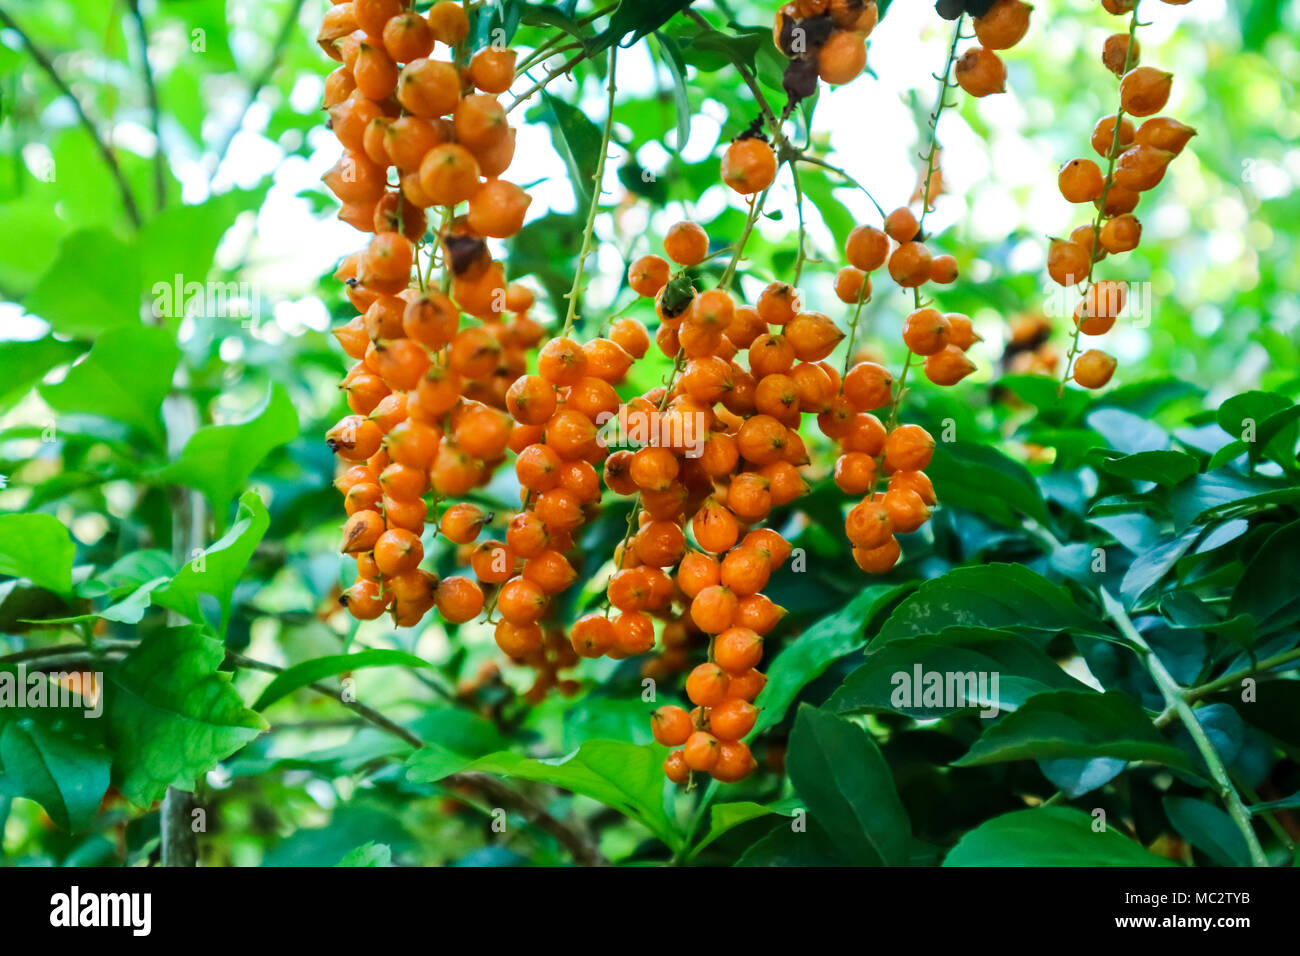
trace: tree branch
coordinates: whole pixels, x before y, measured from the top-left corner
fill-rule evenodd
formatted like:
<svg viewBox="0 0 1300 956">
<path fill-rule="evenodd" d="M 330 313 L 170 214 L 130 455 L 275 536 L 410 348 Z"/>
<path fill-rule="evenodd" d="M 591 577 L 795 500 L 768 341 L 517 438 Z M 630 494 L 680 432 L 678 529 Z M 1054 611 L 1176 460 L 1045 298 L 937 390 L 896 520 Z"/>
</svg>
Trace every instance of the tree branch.
<svg viewBox="0 0 1300 956">
<path fill-rule="evenodd" d="M 131 18 L 136 30 L 140 50 L 142 75 L 144 80 L 150 109 L 151 127 L 155 140 L 154 171 L 155 209 L 160 212 L 166 204 L 166 193 L 167 165 L 160 132 L 160 104 L 154 76 L 148 57 L 148 34 L 139 5 L 139 0 L 129 0 Z"/>
<path fill-rule="evenodd" d="M 98 131 L 80 103 L 48 57 L 35 44 L 15 20 L 4 10 L 0 8 L 0 23 L 14 31 L 29 54 L 46 74 L 61 94 L 71 101 L 80 123 L 89 134 L 117 184 L 126 214 L 135 228 L 140 228 L 142 221 L 135 199 L 113 152 L 100 136 Z"/>
</svg>

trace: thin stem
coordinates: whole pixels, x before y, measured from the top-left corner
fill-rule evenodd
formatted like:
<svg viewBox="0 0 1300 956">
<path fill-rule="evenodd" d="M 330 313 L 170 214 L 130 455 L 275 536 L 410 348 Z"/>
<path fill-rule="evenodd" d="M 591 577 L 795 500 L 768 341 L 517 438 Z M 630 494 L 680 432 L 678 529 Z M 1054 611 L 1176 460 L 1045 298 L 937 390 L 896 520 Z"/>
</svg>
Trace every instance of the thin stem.
<svg viewBox="0 0 1300 956">
<path fill-rule="evenodd" d="M 725 290 L 729 288 L 734 277 L 745 247 L 768 195 L 771 189 L 771 184 L 755 199 L 751 201 L 749 213 L 742 233 L 735 246 L 733 254 L 718 284 L 717 288 Z"/>
<path fill-rule="evenodd" d="M 1184 725 L 1210 773 L 1215 789 L 1246 843 L 1254 866 L 1266 868 L 1269 864 L 1252 825 L 1250 813 L 1232 783 L 1221 759 L 1191 707 L 1184 698 L 1182 690 L 1133 624 L 1121 604 L 1103 587 L 1100 592 L 1105 611 L 1122 633 L 1138 651 L 1149 673 L 1164 697 L 1167 703 Z"/>
<path fill-rule="evenodd" d="M 947 95 L 951 85 L 949 78 L 956 56 L 956 52 L 964 20 L 963 14 L 955 21 L 952 37 L 947 56 L 935 105 L 930 114 L 930 135 L 928 152 L 925 158 L 927 170 L 922 193 L 922 208 L 918 223 L 918 233 L 920 233 L 926 216 L 930 208 L 930 189 L 935 167 L 934 161 L 937 150 L 937 131 L 939 120 L 947 103 Z"/>
<path fill-rule="evenodd" d="M 595 221 L 599 207 L 605 168 L 613 126 L 616 89 L 616 77 L 615 72 L 618 43 L 610 45 L 607 85 L 607 111 L 597 163 L 591 187 L 591 197 L 571 290 L 568 294 L 568 309 L 561 336 L 566 338 L 572 329 L 576 315 L 578 298 L 581 291 L 586 259 L 591 252 Z"/>
<path fill-rule="evenodd" d="M 790 167 L 796 199 L 796 209 L 798 220 L 798 249 L 796 259 L 794 264 L 791 285 L 797 288 L 807 256 L 806 247 L 806 227 L 803 203 L 803 193 L 800 180 L 797 162 L 791 162 Z"/>
<path fill-rule="evenodd" d="M 80 123 L 90 136 L 111 174 L 118 188 L 125 211 L 133 226 L 138 229 L 143 222 L 135 199 L 113 152 L 100 135 L 79 101 L 58 72 L 51 61 L 34 43 L 7 11 L 0 9 L 0 23 L 14 31 L 29 54 L 46 74 L 61 94 L 70 100 Z"/>
<path fill-rule="evenodd" d="M 864 272 L 852 320 L 851 321 L 843 370 L 841 376 L 840 391 L 842 395 L 844 387 L 844 382 L 852 365 L 855 344 L 861 315 L 864 303 L 871 298 L 867 295 L 870 279 Z"/>
<path fill-rule="evenodd" d="M 1088 270 L 1081 293 L 1085 296 L 1092 283 L 1092 278 L 1097 260 L 1100 233 L 1105 216 L 1107 200 L 1113 183 L 1113 176 L 1116 160 L 1120 152 L 1121 129 L 1124 116 L 1122 98 L 1115 114 L 1112 142 L 1107 157 L 1107 168 L 1102 191 L 1092 229 L 1092 244 L 1090 249 Z M 1076 321 L 1076 325 L 1062 378 L 1058 387 L 1058 397 L 1064 395 L 1066 384 L 1070 379 L 1074 360 L 1080 350 L 1079 346 L 1082 330 L 1082 321 Z M 1132 65 L 1136 31 L 1138 24 L 1138 3 L 1134 4 L 1130 20 L 1125 64 L 1123 72 L 1127 72 Z"/>
<path fill-rule="evenodd" d="M 884 209 L 867 188 L 843 169 L 833 165 L 819 158 L 805 154 L 799 154 L 799 160 L 825 169 L 838 175 L 847 183 L 863 192 L 877 210 L 883 221 L 887 215 Z"/>
<path fill-rule="evenodd" d="M 166 155 L 163 149 L 160 131 L 160 105 L 154 76 L 148 57 L 148 33 L 139 5 L 139 0 L 129 0 L 131 18 L 136 30 L 140 50 L 142 75 L 144 80 L 149 104 L 151 129 L 155 140 L 154 169 L 155 209 L 160 212 L 166 204 Z"/>
<path fill-rule="evenodd" d="M 587 56 L 585 49 L 567 60 L 559 67 L 549 72 L 540 80 L 536 82 L 526 91 L 513 99 L 506 109 L 507 114 L 512 111 L 520 104 L 536 93 L 541 91 L 555 79 L 568 73 Z"/>
</svg>

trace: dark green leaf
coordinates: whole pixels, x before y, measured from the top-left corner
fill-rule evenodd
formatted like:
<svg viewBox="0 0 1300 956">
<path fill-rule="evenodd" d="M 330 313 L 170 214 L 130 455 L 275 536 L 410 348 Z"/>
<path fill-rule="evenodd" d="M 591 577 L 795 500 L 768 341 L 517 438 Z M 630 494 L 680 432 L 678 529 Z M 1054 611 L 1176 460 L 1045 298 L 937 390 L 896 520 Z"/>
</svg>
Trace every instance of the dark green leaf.
<svg viewBox="0 0 1300 956">
<path fill-rule="evenodd" d="M 1174 866 L 1173 861 L 1149 852 L 1136 842 L 1080 811 L 1061 807 L 1041 807 L 1015 811 L 990 819 L 966 834 L 947 855 L 943 866 L 1005 867 L 1010 866 L 1046 867 L 1141 866 Z"/>
</svg>

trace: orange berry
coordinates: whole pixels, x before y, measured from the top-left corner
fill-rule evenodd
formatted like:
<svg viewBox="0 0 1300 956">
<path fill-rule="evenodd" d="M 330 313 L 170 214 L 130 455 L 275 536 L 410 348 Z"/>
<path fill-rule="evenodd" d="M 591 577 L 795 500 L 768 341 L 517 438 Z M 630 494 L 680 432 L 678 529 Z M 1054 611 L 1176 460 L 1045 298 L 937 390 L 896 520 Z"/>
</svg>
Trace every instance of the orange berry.
<svg viewBox="0 0 1300 956">
<path fill-rule="evenodd" d="M 904 321 L 902 332 L 903 341 L 913 353 L 924 356 L 934 355 L 947 345 L 951 330 L 950 325 L 945 315 L 932 308 L 926 307 L 911 312 Z"/>
<path fill-rule="evenodd" d="M 725 552 L 734 545 L 739 535 L 739 528 L 735 517 L 727 507 L 715 499 L 709 499 L 696 513 L 691 522 L 692 532 L 698 544 L 704 551 L 716 554 Z"/>
<path fill-rule="evenodd" d="M 976 37 L 985 48 L 993 50 L 1007 49 L 1016 45 L 1025 35 L 1029 27 L 1032 6 L 1019 0 L 996 0 L 983 15 L 973 18 L 973 24 Z"/>
<path fill-rule="evenodd" d="M 891 373 L 877 362 L 858 362 L 851 367 L 843 382 L 843 391 L 845 398 L 858 410 L 879 408 L 887 404 L 892 397 L 893 378 Z"/>
<path fill-rule="evenodd" d="M 964 52 L 955 63 L 955 77 L 959 85 L 969 94 L 976 97 L 981 97 L 1005 91 L 1006 75 L 1006 66 L 993 50 L 982 47 L 972 47 Z"/>
<path fill-rule="evenodd" d="M 890 537 L 885 543 L 873 548 L 864 548 L 856 546 L 852 548 L 852 555 L 859 568 L 867 573 L 880 574 L 886 573 L 894 567 L 897 563 L 901 550 L 896 538 Z"/>
<path fill-rule="evenodd" d="M 915 216 L 908 207 L 901 207 L 891 212 L 885 219 L 885 232 L 891 238 L 900 243 L 908 242 L 915 239 L 920 229 L 919 224 Z"/>
<path fill-rule="evenodd" d="M 415 568 L 423 558 L 423 547 L 419 537 L 410 531 L 403 529 L 391 529 L 384 532 L 374 544 L 374 558 L 379 571 L 385 575 L 397 575 Z"/>
<path fill-rule="evenodd" d="M 931 382 L 940 386 L 953 386 L 976 370 L 976 366 L 966 355 L 962 348 L 953 344 L 949 344 L 939 351 L 927 357 L 924 363 L 924 373 Z"/>
<path fill-rule="evenodd" d="M 1062 194 L 1069 202 L 1076 203 L 1090 202 L 1100 198 L 1104 188 L 1104 178 L 1100 169 L 1094 161 L 1087 159 L 1073 159 L 1062 166 L 1058 174 L 1058 185 Z"/>
<path fill-rule="evenodd" d="M 818 76 L 824 81 L 832 85 L 841 85 L 851 81 L 861 74 L 866 64 L 865 34 L 848 30 L 836 30 L 830 35 L 817 52 Z"/>
<path fill-rule="evenodd" d="M 735 594 L 721 584 L 704 588 L 692 599 L 690 610 L 691 619 L 704 633 L 715 634 L 720 633 L 730 627 L 738 605 L 738 600 Z"/>
<path fill-rule="evenodd" d="M 716 737 L 703 731 L 695 731 L 686 741 L 682 751 L 685 763 L 691 770 L 707 772 L 713 769 L 718 761 L 720 744 Z"/>
<path fill-rule="evenodd" d="M 547 342 L 538 355 L 538 371 L 542 378 L 555 385 L 572 385 L 579 381 L 586 373 L 587 358 L 581 346 L 573 339 L 556 337 Z"/>
<path fill-rule="evenodd" d="M 454 65 L 448 62 L 422 58 L 410 62 L 401 70 L 396 86 L 397 99 L 406 110 L 417 117 L 432 118 L 450 113 L 459 102 L 460 78 Z"/>
<path fill-rule="evenodd" d="M 1128 70 L 1138 65 L 1140 59 L 1141 45 L 1134 39 L 1130 45 L 1130 36 L 1126 33 L 1117 33 L 1108 36 L 1103 45 L 1102 55 L 1101 59 L 1105 67 L 1117 76 L 1121 76 Z"/>
<path fill-rule="evenodd" d="M 889 515 L 893 533 L 898 534 L 910 533 L 920 528 L 930 518 L 930 509 L 915 491 L 900 487 L 886 492 L 881 499 Z"/>
<path fill-rule="evenodd" d="M 864 272 L 852 266 L 845 266 L 838 271 L 836 275 L 834 289 L 836 296 L 843 302 L 847 304 L 856 304 L 860 298 L 864 301 L 869 300 L 871 293 L 871 280 Z"/>
<path fill-rule="evenodd" d="M 845 452 L 861 452 L 874 457 L 880 454 L 885 445 L 886 435 L 884 426 L 875 415 L 865 412 L 853 414 L 845 433 L 841 438 L 841 446 Z"/>
<path fill-rule="evenodd" d="M 726 671 L 714 663 L 703 663 L 694 668 L 688 676 L 685 683 L 686 693 L 691 702 L 704 707 L 710 707 L 722 702 L 727 696 L 730 679 Z"/>
<path fill-rule="evenodd" d="M 663 767 L 666 778 L 676 785 L 686 784 L 690 776 L 691 770 L 687 764 L 682 750 L 675 750 L 665 759 Z"/>
<path fill-rule="evenodd" d="M 925 429 L 917 425 L 908 424 L 897 427 L 888 436 L 884 446 L 885 462 L 890 471 L 921 471 L 929 464 L 935 444 L 934 440 Z"/>
<path fill-rule="evenodd" d="M 763 594 L 753 594 L 739 600 L 737 612 L 733 620 L 733 626 L 749 628 L 762 635 L 769 633 L 780 621 L 786 613 L 785 609 L 777 605 Z"/>
<path fill-rule="evenodd" d="M 582 616 L 574 624 L 570 632 L 571 645 L 579 656 L 586 658 L 597 658 L 603 656 L 615 645 L 616 639 L 613 623 L 601 613 L 593 612 Z"/>
<path fill-rule="evenodd" d="M 506 620 L 519 625 L 533 623 L 540 619 L 547 607 L 549 600 L 545 592 L 535 583 L 521 576 L 517 576 L 510 579 L 503 584 L 497 598 L 497 609 Z"/>
<path fill-rule="evenodd" d="M 758 137 L 746 137 L 732 142 L 725 152 L 722 160 L 721 173 L 723 182 L 741 195 L 749 195 L 760 192 L 770 186 L 775 177 L 777 169 L 776 155 L 768 143 Z"/>
<path fill-rule="evenodd" d="M 909 490 L 915 492 L 925 504 L 933 506 L 937 501 L 930 479 L 921 471 L 897 471 L 889 477 L 888 490 Z"/>
<path fill-rule="evenodd" d="M 462 4 L 453 0 L 437 0 L 427 14 L 431 30 L 436 40 L 449 46 L 456 46 L 468 37 L 470 26 L 467 14 Z"/>
<path fill-rule="evenodd" d="M 629 268 L 628 277 L 630 287 L 640 295 L 648 297 L 655 297 L 667 283 L 671 272 L 671 267 L 665 259 L 656 255 L 646 255 L 633 262 Z M 707 247 L 707 237 L 705 241 Z"/>
<path fill-rule="evenodd" d="M 1053 238 L 1049 246 L 1047 261 L 1048 272 L 1052 279 L 1061 285 L 1066 287 L 1077 284 L 1087 278 L 1090 271 L 1090 251 L 1071 241 Z"/>
<path fill-rule="evenodd" d="M 548 595 L 558 594 L 566 590 L 577 579 L 577 573 L 563 554 L 554 550 L 548 550 L 527 560 L 522 571 L 522 576 L 536 584 Z"/>
<path fill-rule="evenodd" d="M 719 582 L 739 597 L 743 598 L 761 591 L 768 581 L 771 571 L 768 556 L 757 548 L 742 546 L 734 549 L 727 553 L 722 560 L 719 569 Z"/>
<path fill-rule="evenodd" d="M 710 709 L 708 716 L 709 731 L 721 741 L 739 741 L 753 729 L 759 710 L 751 703 L 736 697 L 730 697 Z M 667 744 L 672 747 L 678 744 Z"/>
<path fill-rule="evenodd" d="M 841 491 L 850 495 L 863 495 L 875 486 L 877 471 L 875 460 L 872 456 L 862 452 L 849 452 L 839 456 L 836 460 L 834 470 L 834 481 Z"/>
<path fill-rule="evenodd" d="M 761 660 L 763 649 L 763 640 L 761 636 L 748 628 L 738 627 L 731 627 L 716 637 L 713 646 L 714 659 L 718 667 L 730 674 L 741 674 L 756 667 Z"/>
<path fill-rule="evenodd" d="M 635 656 L 649 652 L 654 648 L 654 632 L 652 619 L 647 615 L 638 611 L 624 611 L 615 617 L 612 622 L 615 638 L 615 650 L 623 657 Z"/>
<path fill-rule="evenodd" d="M 483 594 L 478 584 L 469 578 L 461 576 L 443 578 L 435 590 L 435 602 L 439 612 L 450 623 L 462 623 L 475 617 L 481 612 L 483 605 Z"/>
<path fill-rule="evenodd" d="M 443 143 L 430 150 L 422 160 L 419 171 L 420 186 L 435 205 L 454 206 L 474 195 L 479 188 L 480 169 L 474 155 L 459 143 Z"/>
<path fill-rule="evenodd" d="M 1103 225 L 1099 240 L 1102 246 L 1110 253 L 1119 253 L 1129 251 L 1137 247 L 1140 240 L 1142 228 L 1140 222 L 1130 214 L 1123 214 L 1109 220 Z"/>
<path fill-rule="evenodd" d="M 498 94 L 509 90 L 514 80 L 517 54 L 513 50 L 489 46 L 478 51 L 471 60 L 468 71 L 469 80 L 479 89 L 487 93 Z"/>
<path fill-rule="evenodd" d="M 371 551 L 385 532 L 384 521 L 377 511 L 370 510 L 356 511 L 350 516 L 344 526 L 341 550 L 344 553 L 358 553 Z"/>
<path fill-rule="evenodd" d="M 1133 143 L 1135 136 L 1135 131 L 1133 123 L 1125 117 L 1120 124 L 1118 144 L 1115 140 L 1115 114 L 1103 117 L 1095 126 L 1091 138 L 1091 144 L 1096 152 L 1103 157 L 1110 157 L 1113 145 L 1117 152 Z"/>
<path fill-rule="evenodd" d="M 767 678 L 762 672 L 754 669 L 738 675 L 730 675 L 726 693 L 727 697 L 753 702 L 767 683 Z"/>
<path fill-rule="evenodd" d="M 359 415 L 350 415 L 342 419 L 326 433 L 326 441 L 331 450 L 344 460 L 353 461 L 362 461 L 368 459 L 379 450 L 383 435 L 376 423 Z"/>
<path fill-rule="evenodd" d="M 664 240 L 664 250 L 671 260 L 685 266 L 697 265 L 708 255 L 708 237 L 704 229 L 697 223 L 690 221 L 681 221 L 669 228 Z"/>
<path fill-rule="evenodd" d="M 677 570 L 676 579 L 678 585 L 687 597 L 694 598 L 704 589 L 720 583 L 720 566 L 718 560 L 706 553 L 698 551 L 688 551 L 683 557 Z"/>
<path fill-rule="evenodd" d="M 683 745 L 695 730 L 688 712 L 676 705 L 668 705 L 659 708 L 652 713 L 651 722 L 653 735 L 656 741 L 666 746 L 675 747 Z"/>
<path fill-rule="evenodd" d="M 900 244 L 888 258 L 888 270 L 891 277 L 897 284 L 905 288 L 916 288 L 929 280 L 932 262 L 931 255 L 928 249 L 923 243 L 912 241 Z"/>
<path fill-rule="evenodd" d="M 710 772 L 714 779 L 723 783 L 734 783 L 748 777 L 756 767 L 756 763 L 748 747 L 741 741 L 726 741 L 719 745 L 717 758 Z M 875 8 L 873 3 L 871 9 Z"/>
<path fill-rule="evenodd" d="M 1072 376 L 1076 383 L 1086 388 L 1093 389 L 1101 388 L 1108 383 L 1118 363 L 1114 357 L 1100 350 L 1090 349 L 1078 356 L 1075 362 Z"/>
<path fill-rule="evenodd" d="M 1143 122 L 1132 139 L 1136 143 L 1167 151 L 1175 155 L 1179 154 L 1196 133 L 1196 129 L 1169 117 L 1153 117 Z"/>
<path fill-rule="evenodd" d="M 785 326 L 784 333 L 791 346 L 795 356 L 802 361 L 815 362 L 828 357 L 833 351 L 836 345 L 844 338 L 844 334 L 829 316 L 819 312 L 801 312 Z"/>
<path fill-rule="evenodd" d="M 971 319 L 962 313 L 951 313 L 946 313 L 950 329 L 949 340 L 950 344 L 964 351 L 983 339 L 974 331 Z"/>
<path fill-rule="evenodd" d="M 389 606 L 392 596 L 381 588 L 380 583 L 374 580 L 360 579 L 348 588 L 338 600 L 356 620 L 373 620 L 379 617 Z"/>
<path fill-rule="evenodd" d="M 439 525 L 440 532 L 450 540 L 459 544 L 469 544 L 475 540 L 485 524 L 492 519 L 492 515 L 486 514 L 476 505 L 465 503 L 457 503 L 452 505 L 444 512 Z"/>
<path fill-rule="evenodd" d="M 847 260 L 852 266 L 865 272 L 871 272 L 883 265 L 888 257 L 890 248 L 889 240 L 884 232 L 869 226 L 858 226 L 851 231 L 847 240 L 845 250 Z"/>
<path fill-rule="evenodd" d="M 1172 84 L 1173 74 L 1150 67 L 1140 66 L 1125 73 L 1120 82 L 1120 99 L 1122 110 L 1131 115 L 1141 117 L 1149 116 L 1160 111 L 1167 104 Z"/>
<path fill-rule="evenodd" d="M 801 305 L 798 291 L 788 283 L 772 282 L 763 289 L 756 304 L 757 315 L 763 322 L 773 325 L 783 325 L 795 317 L 801 309 Z"/>
<path fill-rule="evenodd" d="M 941 284 L 950 284 L 957 279 L 959 272 L 958 265 L 955 257 L 947 254 L 933 257 L 931 261 L 929 280 Z"/>
</svg>

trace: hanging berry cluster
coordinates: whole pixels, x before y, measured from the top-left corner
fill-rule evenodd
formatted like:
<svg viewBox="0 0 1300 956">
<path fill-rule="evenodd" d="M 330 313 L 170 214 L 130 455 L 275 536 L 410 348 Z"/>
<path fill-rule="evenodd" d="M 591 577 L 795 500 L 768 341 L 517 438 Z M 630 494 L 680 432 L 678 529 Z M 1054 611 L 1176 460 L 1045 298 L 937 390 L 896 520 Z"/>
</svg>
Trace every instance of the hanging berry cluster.
<svg viewBox="0 0 1300 956">
<path fill-rule="evenodd" d="M 336 274 L 360 314 L 334 332 L 347 355 L 357 361 L 342 381 L 352 413 L 329 430 L 327 441 L 347 467 L 336 481 L 348 513 L 341 550 L 356 557 L 359 576 L 342 598 L 352 616 L 367 621 L 389 611 L 398 625 L 413 626 L 434 606 L 448 622 L 463 622 L 478 616 L 485 602 L 481 585 L 466 575 L 440 579 L 420 567 L 430 491 L 436 503 L 463 496 L 488 482 L 512 439 L 505 394 L 526 368 L 526 352 L 542 339 L 542 327 L 527 315 L 534 297 L 525 287 L 506 284 L 503 265 L 492 258 L 486 240 L 517 233 L 531 199 L 521 188 L 501 178 L 513 157 L 515 137 L 497 97 L 514 79 L 515 53 L 491 46 L 465 60 L 469 21 L 463 5 L 441 0 L 423 17 L 401 0 L 355 0 L 330 6 L 317 39 L 323 51 L 342 65 L 327 78 L 324 104 L 344 155 L 323 179 L 342 204 L 340 219 L 374 236 L 364 250 L 346 258 Z M 468 544 L 483 525 L 473 506 L 451 506 L 442 519 L 448 539 Z M 428 285 L 436 259 L 443 265 L 443 289 Z M 430 235 L 426 210 L 441 207 L 441 225 Z"/>
<path fill-rule="evenodd" d="M 1098 120 L 1090 144 L 1106 165 L 1105 173 L 1094 159 L 1076 158 L 1061 166 L 1057 182 L 1064 198 L 1075 204 L 1092 203 L 1097 211 L 1093 221 L 1076 227 L 1067 238 L 1051 239 L 1046 265 L 1051 279 L 1065 288 L 1083 284 L 1082 296 L 1073 311 L 1075 329 L 1064 375 L 1087 389 L 1101 388 L 1109 382 L 1117 365 L 1116 359 L 1101 349 L 1081 349 L 1080 335 L 1096 336 L 1108 333 L 1127 304 L 1127 284 L 1117 281 L 1092 279 L 1097 264 L 1109 255 L 1129 252 L 1139 245 L 1143 226 L 1133 213 L 1143 193 L 1159 185 L 1171 160 L 1180 153 L 1197 131 L 1173 118 L 1155 115 L 1167 104 L 1174 74 L 1139 64 L 1141 49 L 1136 37 L 1138 0 L 1103 0 L 1104 9 L 1113 14 L 1130 14 L 1129 31 L 1110 35 L 1104 42 L 1100 57 L 1105 67 L 1119 79 L 1119 110 Z M 1146 118 L 1136 129 L 1129 117 Z"/>
</svg>

